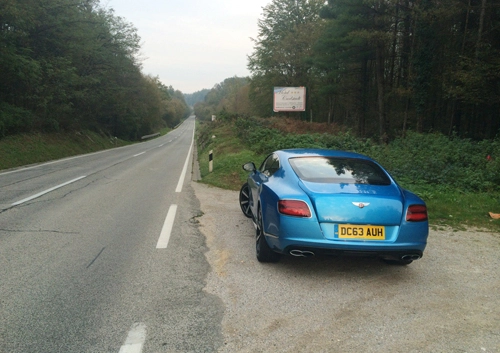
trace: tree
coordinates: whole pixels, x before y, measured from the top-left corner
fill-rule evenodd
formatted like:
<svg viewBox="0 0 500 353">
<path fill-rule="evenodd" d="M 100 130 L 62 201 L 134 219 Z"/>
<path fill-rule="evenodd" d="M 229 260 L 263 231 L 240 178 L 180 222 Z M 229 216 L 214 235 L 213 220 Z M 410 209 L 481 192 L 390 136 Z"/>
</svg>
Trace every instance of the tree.
<svg viewBox="0 0 500 353">
<path fill-rule="evenodd" d="M 199 102 L 203 102 L 204 101 L 206 96 L 210 90 L 208 89 L 203 89 L 203 90 L 195 92 L 191 94 L 184 94 L 185 100 L 188 105 L 192 107 L 197 103 Z"/>
<path fill-rule="evenodd" d="M 324 2 L 320 0 L 274 0 L 264 8 L 262 17 L 258 22 L 259 31 L 257 39 L 254 40 L 255 44 L 254 52 L 248 57 L 248 67 L 252 74 L 250 96 L 259 113 L 263 115 L 269 114 L 272 106 L 272 94 L 274 86 L 308 86 L 310 95 L 315 85 L 315 76 L 313 72 L 313 65 L 310 59 L 312 52 L 312 47 L 321 32 L 320 18 L 319 14 Z"/>
<path fill-rule="evenodd" d="M 163 109 L 163 119 L 167 126 L 172 128 L 179 124 L 184 118 L 188 117 L 191 111 L 186 102 L 184 96 L 180 91 L 176 90 L 171 86 L 168 87 L 160 83 L 157 78 L 157 84 L 159 88 L 162 93 Z"/>
<path fill-rule="evenodd" d="M 252 112 L 248 97 L 248 78 L 238 77 L 235 76 L 224 80 L 224 81 L 215 85 L 206 95 L 204 101 L 195 104 L 194 110 L 197 117 L 207 120 L 211 119 L 211 115 L 217 115 L 222 112 L 227 115 L 249 116 Z"/>
<path fill-rule="evenodd" d="M 143 75 L 139 58 L 140 40 L 135 27 L 124 19 L 116 16 L 112 9 L 101 8 L 98 0 L 1 0 L 0 8 L 0 137 L 21 132 L 92 129 L 128 139 L 135 139 L 167 124 L 163 118 L 168 106 L 156 79 Z M 171 122 L 178 121 L 189 112 L 181 92 L 173 92 L 170 98 L 175 107 Z"/>
<path fill-rule="evenodd" d="M 430 0 L 330 0 L 320 13 L 327 21 L 326 27 L 315 47 L 314 61 L 323 81 L 322 93 L 328 96 L 330 110 L 328 116 L 333 116 L 334 120 L 348 126 L 357 125 L 359 134 L 366 136 L 377 136 L 383 141 L 395 134 L 404 133 L 408 128 L 420 131 L 440 131 L 452 134 L 457 131 L 461 136 L 480 137 L 493 137 L 499 132 L 500 124 L 498 117 L 500 90 L 499 72 L 500 28 L 500 18 L 499 7 L 486 0 L 445 0 L 437 2 Z"/>
</svg>

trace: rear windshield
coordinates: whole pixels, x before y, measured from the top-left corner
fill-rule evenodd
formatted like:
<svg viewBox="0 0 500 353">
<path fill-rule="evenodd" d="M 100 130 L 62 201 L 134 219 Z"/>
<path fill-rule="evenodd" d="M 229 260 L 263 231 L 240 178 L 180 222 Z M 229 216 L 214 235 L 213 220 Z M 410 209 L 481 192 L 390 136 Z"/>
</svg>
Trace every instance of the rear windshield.
<svg viewBox="0 0 500 353">
<path fill-rule="evenodd" d="M 310 182 L 325 183 L 367 184 L 372 185 L 390 185 L 390 180 L 386 173 L 376 164 L 370 161 L 357 159 L 340 158 L 330 157 L 298 157 L 296 158 L 290 158 L 289 161 L 293 169 L 300 179 Z"/>
</svg>

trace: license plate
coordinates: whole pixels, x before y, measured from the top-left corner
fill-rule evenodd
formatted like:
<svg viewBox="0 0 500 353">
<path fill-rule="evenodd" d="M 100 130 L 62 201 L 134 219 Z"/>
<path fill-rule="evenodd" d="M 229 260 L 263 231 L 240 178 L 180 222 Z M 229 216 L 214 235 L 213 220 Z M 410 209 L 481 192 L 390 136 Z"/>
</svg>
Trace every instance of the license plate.
<svg viewBox="0 0 500 353">
<path fill-rule="evenodd" d="M 372 226 L 368 225 L 364 226 L 356 225 L 338 225 L 338 238 L 345 239 L 352 239 L 375 240 L 385 240 L 385 227 L 381 226 Z"/>
</svg>

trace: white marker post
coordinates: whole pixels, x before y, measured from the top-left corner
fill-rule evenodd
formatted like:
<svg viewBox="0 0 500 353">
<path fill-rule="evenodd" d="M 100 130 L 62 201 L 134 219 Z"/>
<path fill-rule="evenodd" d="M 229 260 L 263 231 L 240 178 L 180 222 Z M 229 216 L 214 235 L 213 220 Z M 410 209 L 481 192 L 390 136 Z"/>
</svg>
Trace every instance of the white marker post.
<svg viewBox="0 0 500 353">
<path fill-rule="evenodd" d="M 213 150 L 210 150 L 209 153 L 209 172 L 211 173 L 213 170 Z"/>
</svg>

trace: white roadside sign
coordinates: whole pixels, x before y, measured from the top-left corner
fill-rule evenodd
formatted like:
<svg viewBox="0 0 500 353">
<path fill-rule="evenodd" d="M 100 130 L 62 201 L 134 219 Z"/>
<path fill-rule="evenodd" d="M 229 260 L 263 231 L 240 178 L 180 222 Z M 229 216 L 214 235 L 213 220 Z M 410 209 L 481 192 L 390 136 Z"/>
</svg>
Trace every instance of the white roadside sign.
<svg viewBox="0 0 500 353">
<path fill-rule="evenodd" d="M 274 112 L 282 112 L 305 111 L 306 107 L 306 87 L 274 87 L 274 104 L 273 108 Z"/>
</svg>

